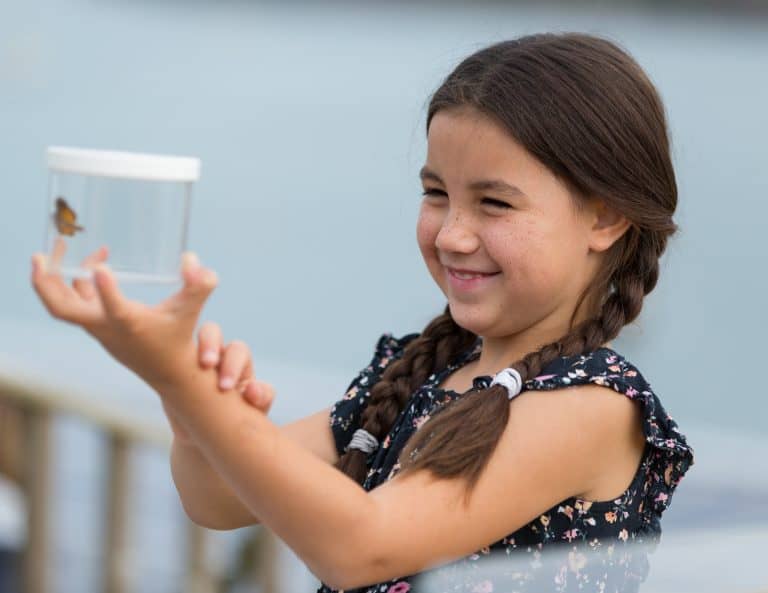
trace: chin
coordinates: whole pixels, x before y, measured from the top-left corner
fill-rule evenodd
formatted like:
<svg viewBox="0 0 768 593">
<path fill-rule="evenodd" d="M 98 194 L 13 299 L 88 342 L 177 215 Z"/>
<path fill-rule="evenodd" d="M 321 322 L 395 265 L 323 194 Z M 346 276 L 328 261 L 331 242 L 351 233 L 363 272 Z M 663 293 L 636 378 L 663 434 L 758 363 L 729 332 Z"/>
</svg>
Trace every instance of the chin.
<svg viewBox="0 0 768 593">
<path fill-rule="evenodd" d="M 459 305 L 449 302 L 449 308 L 455 323 L 464 329 L 481 336 L 487 335 L 488 331 L 495 325 L 485 312 L 477 310 L 470 306 L 459 304 Z"/>
</svg>

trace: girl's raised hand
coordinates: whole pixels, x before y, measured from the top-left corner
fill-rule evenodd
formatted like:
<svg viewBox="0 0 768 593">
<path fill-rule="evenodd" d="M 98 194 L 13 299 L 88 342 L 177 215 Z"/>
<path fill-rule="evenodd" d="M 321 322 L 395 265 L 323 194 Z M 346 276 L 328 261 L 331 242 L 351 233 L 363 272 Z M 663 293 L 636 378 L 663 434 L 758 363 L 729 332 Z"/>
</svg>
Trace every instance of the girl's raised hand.
<svg viewBox="0 0 768 593">
<path fill-rule="evenodd" d="M 100 249 L 89 256 L 83 265 L 94 270 L 93 278 L 73 282 L 72 286 L 68 285 L 43 254 L 35 254 L 32 259 L 32 284 L 43 304 L 53 317 L 79 326 L 99 341 L 114 358 L 138 375 L 155 389 L 172 384 L 176 378 L 184 374 L 195 361 L 194 331 L 201 309 L 218 282 L 215 271 L 201 267 L 194 253 L 184 253 L 182 265 L 183 286 L 179 291 L 158 305 L 151 306 L 127 299 L 120 292 L 116 279 L 104 262 L 107 256 L 106 249 Z M 61 259 L 66 248 L 63 238 L 58 238 L 53 251 L 54 260 Z"/>
</svg>

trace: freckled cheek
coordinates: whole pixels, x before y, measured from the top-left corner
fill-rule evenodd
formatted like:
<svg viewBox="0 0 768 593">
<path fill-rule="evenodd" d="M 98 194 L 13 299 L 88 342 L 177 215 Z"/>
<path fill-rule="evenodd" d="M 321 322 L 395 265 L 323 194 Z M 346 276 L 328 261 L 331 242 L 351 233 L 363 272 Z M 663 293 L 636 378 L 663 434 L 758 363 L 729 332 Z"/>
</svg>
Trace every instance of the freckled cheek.
<svg viewBox="0 0 768 593">
<path fill-rule="evenodd" d="M 547 251 L 541 237 L 528 225 L 519 225 L 512 229 L 506 229 L 487 234 L 484 243 L 489 255 L 503 271 L 510 286 L 529 287 L 544 280 L 546 265 Z"/>
<path fill-rule="evenodd" d="M 433 279 L 439 284 L 443 281 L 442 268 L 437 253 L 435 245 L 436 238 L 441 228 L 442 219 L 434 214 L 422 211 L 419 216 L 417 223 L 417 242 L 423 258 Z"/>
<path fill-rule="evenodd" d="M 519 267 L 524 264 L 533 247 L 532 236 L 529 230 L 521 226 L 511 229 L 507 228 L 487 231 L 482 238 L 486 250 L 490 257 L 505 271 Z"/>
<path fill-rule="evenodd" d="M 422 211 L 419 216 L 416 229 L 417 235 L 417 241 L 420 249 L 426 259 L 428 253 L 434 253 L 435 249 L 435 241 L 440 229 L 440 220 L 435 215 Z"/>
</svg>

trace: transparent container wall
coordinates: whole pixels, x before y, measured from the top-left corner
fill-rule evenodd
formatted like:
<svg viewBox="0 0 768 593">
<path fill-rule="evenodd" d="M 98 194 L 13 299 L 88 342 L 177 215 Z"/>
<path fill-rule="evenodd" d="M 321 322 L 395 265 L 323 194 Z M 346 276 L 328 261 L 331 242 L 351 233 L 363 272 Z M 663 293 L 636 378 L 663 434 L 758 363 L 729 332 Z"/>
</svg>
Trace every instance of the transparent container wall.
<svg viewBox="0 0 768 593">
<path fill-rule="evenodd" d="M 45 249 L 54 265 L 67 277 L 91 277 L 91 271 L 83 264 L 87 257 L 104 245 L 108 248 L 107 262 L 120 282 L 173 283 L 180 281 L 180 261 L 182 252 L 186 249 L 189 208 L 191 200 L 192 183 L 112 178 L 51 171 L 49 179 Z"/>
</svg>

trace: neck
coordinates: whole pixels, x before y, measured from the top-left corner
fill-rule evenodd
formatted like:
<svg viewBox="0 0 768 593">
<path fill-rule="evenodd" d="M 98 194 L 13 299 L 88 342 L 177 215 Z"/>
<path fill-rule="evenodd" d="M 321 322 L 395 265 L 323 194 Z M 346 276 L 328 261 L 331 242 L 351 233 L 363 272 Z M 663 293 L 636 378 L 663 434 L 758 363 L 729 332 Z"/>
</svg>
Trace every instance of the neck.
<svg viewBox="0 0 768 593">
<path fill-rule="evenodd" d="M 521 359 L 527 354 L 538 350 L 544 345 L 555 342 L 569 333 L 568 320 L 558 320 L 549 318 L 542 320 L 535 325 L 517 333 L 502 336 L 488 335 L 482 336 L 482 346 L 480 357 L 474 362 L 472 374 L 476 376 L 483 375 L 493 375 L 502 369 Z M 585 316 L 577 316 L 574 327 L 584 320 Z M 610 347 L 610 342 L 606 341 L 603 346 Z"/>
</svg>

